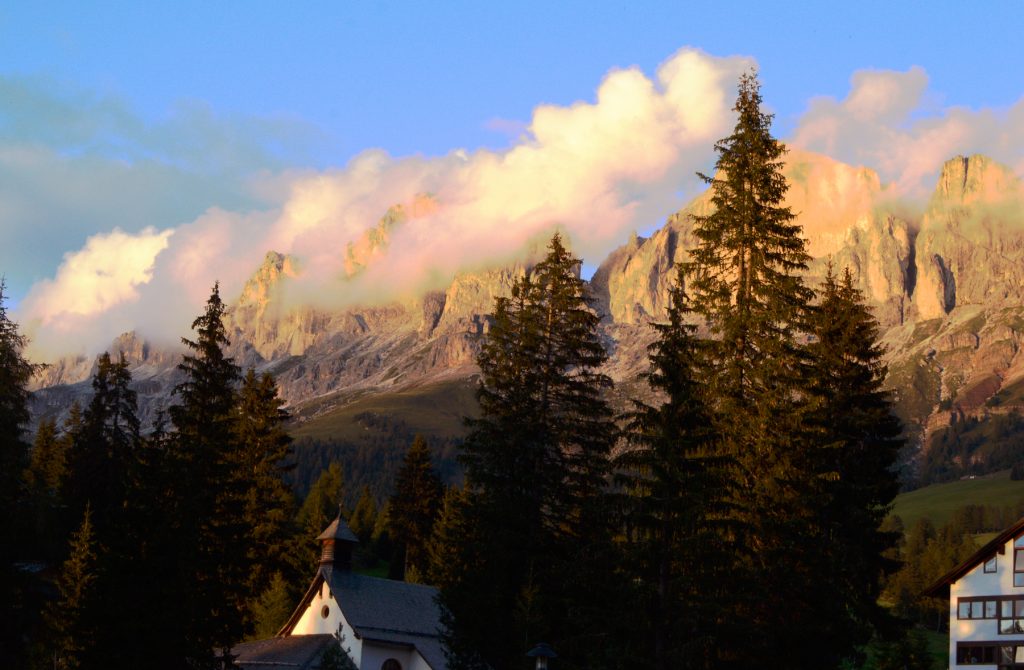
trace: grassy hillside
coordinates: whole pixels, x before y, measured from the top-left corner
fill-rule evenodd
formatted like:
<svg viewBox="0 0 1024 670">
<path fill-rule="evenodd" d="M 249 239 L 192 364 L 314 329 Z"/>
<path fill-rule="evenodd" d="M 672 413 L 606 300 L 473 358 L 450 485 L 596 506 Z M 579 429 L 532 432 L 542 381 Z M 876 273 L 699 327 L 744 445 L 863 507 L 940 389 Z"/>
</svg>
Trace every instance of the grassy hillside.
<svg viewBox="0 0 1024 670">
<path fill-rule="evenodd" d="M 956 510 L 968 504 L 1005 506 L 1014 504 L 1024 497 L 1024 481 L 1012 481 L 1009 477 L 1009 470 L 988 475 L 946 483 L 931 485 L 896 497 L 893 513 L 901 517 L 906 528 L 913 526 L 920 518 L 929 517 L 936 526 L 941 526 L 948 521 Z"/>
<path fill-rule="evenodd" d="M 295 439 L 294 469 L 288 474 L 288 480 L 301 497 L 332 462 L 340 463 L 345 471 L 344 502 L 351 508 L 364 486 L 380 503 L 391 494 L 395 475 L 416 433 L 424 436 L 434 456 L 434 464 L 445 483 L 457 483 L 462 477 L 456 461 L 457 448 L 465 434 L 464 417 L 477 415 L 476 379 L 461 378 L 389 393 L 354 395 L 311 403 L 297 409 L 290 432 Z M 344 403 L 325 411 L 321 408 L 329 401 Z"/>
<path fill-rule="evenodd" d="M 399 418 L 411 431 L 433 436 L 452 438 L 462 437 L 465 432 L 463 417 L 477 413 L 477 403 L 475 398 L 476 380 L 458 379 L 400 391 L 356 397 L 347 403 L 319 415 L 303 420 L 315 408 L 303 407 L 296 413 L 299 420 L 290 431 L 295 438 L 306 437 L 323 440 L 348 441 L 361 441 L 368 430 L 365 419 L 367 415 Z"/>
</svg>

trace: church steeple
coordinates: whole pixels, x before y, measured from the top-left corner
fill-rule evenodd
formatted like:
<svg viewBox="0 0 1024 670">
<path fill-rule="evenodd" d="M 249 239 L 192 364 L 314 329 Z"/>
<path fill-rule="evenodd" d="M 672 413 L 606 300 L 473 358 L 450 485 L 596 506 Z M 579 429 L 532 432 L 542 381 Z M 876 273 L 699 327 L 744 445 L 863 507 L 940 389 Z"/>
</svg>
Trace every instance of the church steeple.
<svg viewBox="0 0 1024 670">
<path fill-rule="evenodd" d="M 322 550 L 320 562 L 320 566 L 327 566 L 346 571 L 351 570 L 352 564 L 352 553 L 355 546 L 359 541 L 342 517 L 340 506 L 338 515 L 324 531 L 317 538 L 321 543 Z"/>
</svg>

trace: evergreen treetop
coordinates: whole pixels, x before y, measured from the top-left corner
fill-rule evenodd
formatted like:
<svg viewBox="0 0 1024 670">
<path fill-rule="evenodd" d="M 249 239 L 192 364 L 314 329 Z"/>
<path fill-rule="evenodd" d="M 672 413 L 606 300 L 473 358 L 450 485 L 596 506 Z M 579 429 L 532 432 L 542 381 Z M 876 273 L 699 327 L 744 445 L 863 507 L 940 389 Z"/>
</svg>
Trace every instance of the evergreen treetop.
<svg viewBox="0 0 1024 670">
<path fill-rule="evenodd" d="M 696 245 L 686 266 L 695 311 L 707 321 L 716 350 L 712 358 L 714 369 L 708 380 L 719 387 L 719 398 L 729 405 L 747 405 L 756 394 L 785 392 L 794 384 L 794 338 L 802 322 L 811 293 L 799 275 L 809 259 L 794 213 L 783 204 L 788 186 L 782 171 L 785 146 L 770 134 L 772 115 L 761 112 L 762 98 L 755 72 L 741 75 L 736 104 L 737 122 L 732 134 L 716 143 L 717 158 L 715 176 L 700 175 L 711 187 L 713 212 L 693 217 Z"/>
<path fill-rule="evenodd" d="M 28 341 L 19 331 L 18 325 L 9 318 L 5 304 L 5 280 L 0 276 L 0 504 L 5 509 L 10 510 L 20 489 L 20 474 L 27 463 L 28 445 L 23 436 L 24 429 L 29 420 L 29 397 L 28 384 L 32 376 L 41 367 L 27 361 L 22 353 Z"/>
<path fill-rule="evenodd" d="M 412 568 L 417 576 L 424 574 L 428 568 L 427 546 L 442 502 L 443 486 L 439 476 L 433 469 L 430 451 L 422 435 L 416 435 L 397 474 L 394 492 L 389 501 L 388 516 L 389 535 L 399 546 L 397 559 L 404 563 L 399 573 L 403 579 Z"/>
</svg>

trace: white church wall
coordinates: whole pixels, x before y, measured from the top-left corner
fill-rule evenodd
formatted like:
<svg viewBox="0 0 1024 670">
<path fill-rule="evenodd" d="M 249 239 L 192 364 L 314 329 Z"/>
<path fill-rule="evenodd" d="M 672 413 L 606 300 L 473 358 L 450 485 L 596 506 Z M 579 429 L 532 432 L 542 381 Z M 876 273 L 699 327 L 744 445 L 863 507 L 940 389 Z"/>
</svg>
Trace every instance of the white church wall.
<svg viewBox="0 0 1024 670">
<path fill-rule="evenodd" d="M 363 642 L 362 651 L 362 661 L 359 665 L 360 670 L 381 670 L 384 663 L 389 659 L 395 659 L 400 663 L 402 670 L 413 670 L 412 655 L 419 657 L 419 654 L 411 650 L 398 647 L 379 645 L 371 641 Z M 429 666 L 424 666 L 429 670 Z"/>
<path fill-rule="evenodd" d="M 403 670 L 444 670 L 437 668 L 432 668 L 418 652 L 414 651 L 411 654 L 411 659 L 408 667 L 403 666 Z"/>
<path fill-rule="evenodd" d="M 345 618 L 338 604 L 326 583 L 322 583 L 319 591 L 312 599 L 300 618 L 291 634 L 296 635 L 327 634 L 338 635 L 342 637 L 342 645 L 359 668 L 363 667 L 360 662 L 362 651 L 362 641 L 356 637 L 351 626 Z"/>
</svg>

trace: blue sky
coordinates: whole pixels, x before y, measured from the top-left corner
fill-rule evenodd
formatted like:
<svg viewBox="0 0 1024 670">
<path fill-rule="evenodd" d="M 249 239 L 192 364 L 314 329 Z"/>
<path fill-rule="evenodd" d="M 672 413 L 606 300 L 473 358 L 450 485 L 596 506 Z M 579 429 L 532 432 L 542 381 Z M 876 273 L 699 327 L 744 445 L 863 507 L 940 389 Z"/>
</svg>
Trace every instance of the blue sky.
<svg viewBox="0 0 1024 670">
<path fill-rule="evenodd" d="M 699 49 L 725 72 L 756 61 L 778 135 L 842 161 L 870 164 L 907 189 L 925 188 L 939 157 L 911 167 L 885 152 L 920 151 L 934 125 L 948 122 L 941 152 L 990 151 L 1019 169 L 1024 87 L 1024 50 L 1018 45 L 1024 6 L 1016 1 L 984 3 L 940 2 L 773 3 L 769 2 L 329 2 L 307 3 L 212 2 L 79 3 L 18 2 L 0 5 L 0 268 L 15 306 L 46 283 L 75 282 L 70 266 L 104 258 L 102 245 L 161 254 L 202 226 L 273 232 L 294 207 L 295 193 L 330 178 L 353 183 L 353 164 L 366 172 L 366 150 L 386 151 L 368 164 L 393 180 L 420 169 L 412 184 L 442 183 L 460 149 L 485 165 L 517 146 L 552 145 L 527 132 L 539 105 L 569 111 L 577 101 L 594 104 L 597 89 L 614 70 L 634 67 L 658 87 L 657 68 L 684 48 Z M 643 230 L 656 225 L 697 186 L 692 169 L 711 164 L 710 143 L 700 156 L 685 141 L 667 174 L 681 180 L 672 200 L 659 188 L 636 187 L 634 173 L 611 189 L 638 213 L 588 247 L 591 264 L 631 227 Z M 144 261 L 124 271 L 122 300 L 131 302 L 152 273 Z M 378 185 L 379 195 L 368 199 L 364 227 L 373 224 L 379 203 L 408 196 Z M 239 269 L 265 250 L 254 247 L 237 257 Z M 353 195 L 334 203 L 355 212 Z M 409 156 L 438 157 L 435 163 L 401 160 Z M 346 235 L 356 237 L 359 224 L 345 221 Z M 958 124 L 973 128 L 958 134 L 948 129 Z M 862 88 L 860 102 L 848 104 Z"/>
<path fill-rule="evenodd" d="M 1024 9 L 1020 2 L 852 2 L 848 3 L 730 2 L 309 2 L 185 2 L 20 2 L 0 8 L 0 66 L 4 74 L 48 78 L 57 84 L 121 98 L 146 120 L 158 120 L 183 101 L 202 101 L 220 115 L 273 116 L 308 124 L 325 133 L 308 162 L 320 167 L 341 164 L 361 149 L 379 146 L 394 154 L 444 153 L 455 147 L 503 146 L 508 139 L 486 128 L 491 118 L 527 121 L 534 105 L 588 99 L 608 68 L 638 65 L 647 72 L 680 47 L 691 44 L 715 55 L 749 54 L 759 61 L 767 99 L 778 112 L 779 130 L 786 131 L 812 95 L 843 95 L 852 71 L 871 68 L 903 70 L 912 65 L 924 66 L 941 102 L 975 106 L 1007 105 L 1018 99 L 1024 75 L 1024 49 L 1019 48 Z"/>
</svg>

